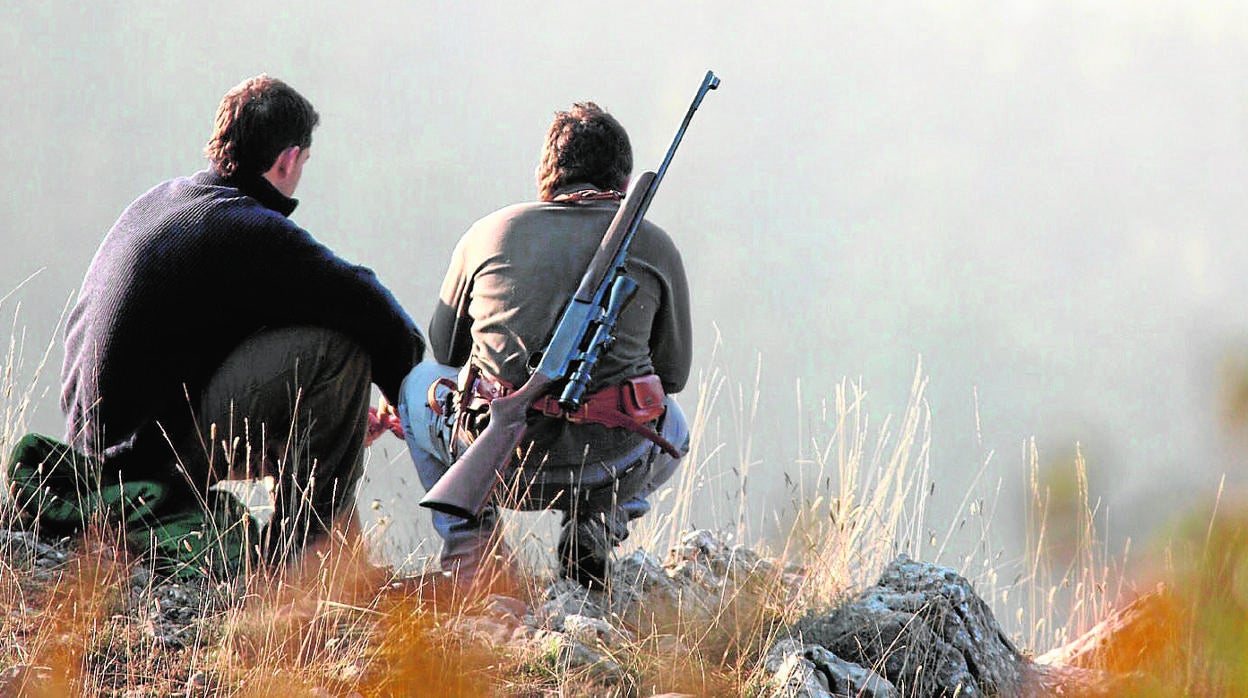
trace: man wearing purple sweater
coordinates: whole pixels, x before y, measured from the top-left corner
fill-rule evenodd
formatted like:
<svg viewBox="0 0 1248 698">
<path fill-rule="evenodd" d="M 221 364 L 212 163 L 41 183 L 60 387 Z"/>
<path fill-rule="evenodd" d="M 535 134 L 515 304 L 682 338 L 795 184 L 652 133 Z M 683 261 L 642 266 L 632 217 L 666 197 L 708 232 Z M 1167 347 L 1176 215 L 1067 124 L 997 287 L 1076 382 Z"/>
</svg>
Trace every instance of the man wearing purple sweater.
<svg viewBox="0 0 1248 698">
<path fill-rule="evenodd" d="M 262 75 L 242 82 L 223 97 L 206 152 L 212 166 L 192 176 L 162 182 L 129 205 L 104 239 L 89 268 L 68 323 L 61 406 L 67 417 L 68 441 L 99 465 L 103 482 L 136 480 L 160 483 L 164 493 L 154 512 L 156 520 L 174 520 L 194 508 L 212 507 L 217 491 L 208 489 L 222 479 L 273 477 L 275 513 L 261 538 L 261 550 L 270 561 L 287 560 L 329 530 L 335 519 L 354 518 L 354 494 L 362 469 L 371 383 L 395 404 L 403 376 L 423 355 L 424 343 L 415 324 L 370 269 L 343 260 L 288 218 L 298 203 L 292 198 L 309 157 L 312 131 L 320 119 L 310 103 L 284 82 Z"/>
</svg>

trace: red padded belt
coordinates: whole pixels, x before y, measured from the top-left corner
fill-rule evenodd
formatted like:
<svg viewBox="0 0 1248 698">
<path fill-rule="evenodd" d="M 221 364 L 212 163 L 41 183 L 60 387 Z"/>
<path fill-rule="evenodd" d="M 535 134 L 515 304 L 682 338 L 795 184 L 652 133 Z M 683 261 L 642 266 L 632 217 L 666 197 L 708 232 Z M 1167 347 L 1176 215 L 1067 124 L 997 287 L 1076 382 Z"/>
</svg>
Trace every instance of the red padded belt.
<svg viewBox="0 0 1248 698">
<path fill-rule="evenodd" d="M 674 445 L 655 430 L 648 423 L 662 416 L 665 410 L 661 385 L 654 374 L 632 379 L 621 384 L 608 387 L 587 397 L 578 409 L 570 412 L 565 410 L 554 396 L 547 395 L 537 400 L 531 408 L 549 417 L 560 418 L 575 423 L 592 423 L 614 428 L 623 428 L 643 436 L 659 446 L 672 457 L 678 458 L 683 455 Z"/>
</svg>

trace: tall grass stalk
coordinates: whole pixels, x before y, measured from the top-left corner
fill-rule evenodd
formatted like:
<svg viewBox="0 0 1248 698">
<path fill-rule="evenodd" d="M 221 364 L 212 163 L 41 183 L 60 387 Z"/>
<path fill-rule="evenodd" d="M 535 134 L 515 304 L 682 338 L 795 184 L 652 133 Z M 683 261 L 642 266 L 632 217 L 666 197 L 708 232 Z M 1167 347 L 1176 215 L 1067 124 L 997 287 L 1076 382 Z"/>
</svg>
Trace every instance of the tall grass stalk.
<svg viewBox="0 0 1248 698">
<path fill-rule="evenodd" d="M 1099 505 L 1089 493 L 1087 465 L 1081 450 L 1076 449 L 1073 467 L 1076 486 L 1074 493 L 1061 495 L 1061 507 L 1074 520 L 1055 519 L 1053 512 L 1056 494 L 1044 484 L 1041 475 L 1040 456 L 1033 440 L 1027 444 L 1028 484 L 1026 571 L 1015 586 L 1022 588 L 1026 600 L 1016 611 L 1020 620 L 1031 619 L 1019 624 L 1028 632 L 1022 639 L 1024 645 L 1033 648 L 1051 648 L 1065 644 L 1089 629 L 1105 616 L 1114 602 L 1122 600 L 1125 581 L 1124 570 L 1130 550 L 1129 545 L 1116 561 L 1112 560 L 1097 523 Z M 1062 523 L 1074 534 L 1061 541 L 1054 540 L 1052 533 L 1054 523 Z"/>
<path fill-rule="evenodd" d="M 40 382 L 56 344 L 55 336 L 47 341 L 41 353 L 37 355 L 33 366 L 27 374 L 27 334 L 24 326 L 20 322 L 21 307 L 19 302 L 14 308 L 11 327 L 5 352 L 0 380 L 0 403 L 3 420 L 0 424 L 0 452 L 7 458 L 8 451 L 22 435 L 26 427 L 28 414 L 37 395 Z M 68 308 L 67 304 L 53 334 L 58 334 Z M 0 299 L 0 310 L 16 290 Z M 0 483 L 8 482 L 0 474 Z"/>
</svg>

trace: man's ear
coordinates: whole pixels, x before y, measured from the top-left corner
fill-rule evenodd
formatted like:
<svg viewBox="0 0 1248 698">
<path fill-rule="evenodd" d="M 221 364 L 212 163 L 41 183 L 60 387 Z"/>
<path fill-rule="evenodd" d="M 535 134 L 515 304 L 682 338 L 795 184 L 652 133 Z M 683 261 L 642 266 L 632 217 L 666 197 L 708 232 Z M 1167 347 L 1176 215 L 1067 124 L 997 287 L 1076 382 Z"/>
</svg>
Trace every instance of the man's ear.
<svg viewBox="0 0 1248 698">
<path fill-rule="evenodd" d="M 297 168 L 300 156 L 304 149 L 297 146 L 289 146 L 281 151 L 269 169 L 263 173 L 263 177 L 276 187 L 278 191 L 289 197 L 293 195 L 293 191 L 298 182 L 298 178 L 293 176 L 298 172 Z"/>
<path fill-rule="evenodd" d="M 290 174 L 298 160 L 303 149 L 298 146 L 290 146 L 281 151 L 274 163 L 272 170 L 277 177 L 284 178 Z"/>
</svg>

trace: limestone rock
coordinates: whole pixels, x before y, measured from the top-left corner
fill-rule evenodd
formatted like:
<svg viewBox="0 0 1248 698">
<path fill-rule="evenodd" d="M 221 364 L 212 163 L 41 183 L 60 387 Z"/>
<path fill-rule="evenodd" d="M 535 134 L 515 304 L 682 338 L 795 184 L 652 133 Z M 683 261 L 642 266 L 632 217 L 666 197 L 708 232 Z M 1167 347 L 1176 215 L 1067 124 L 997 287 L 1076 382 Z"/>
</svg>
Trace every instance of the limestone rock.
<svg viewBox="0 0 1248 698">
<path fill-rule="evenodd" d="M 459 620 L 459 627 L 472 638 L 482 640 L 495 645 L 506 645 L 514 636 L 518 623 L 510 623 L 502 619 L 490 616 L 469 616 Z"/>
<path fill-rule="evenodd" d="M 777 643 L 768 654 L 763 667 L 774 676 L 771 682 L 773 698 L 822 698 L 826 696 L 834 698 L 899 698 L 899 693 L 891 683 L 871 670 L 840 658 L 819 645 L 804 645 L 790 637 Z"/>
<path fill-rule="evenodd" d="M 578 615 L 593 618 L 601 618 L 605 615 L 600 596 L 569 580 L 557 580 L 547 588 L 545 595 L 546 600 L 535 613 L 536 618 L 541 627 L 552 630 L 562 630 L 565 616 Z"/>
<path fill-rule="evenodd" d="M 16 569 L 29 570 L 33 579 L 42 582 L 54 581 L 57 573 L 71 558 L 69 539 L 61 539 L 51 543 L 41 539 L 31 532 L 16 530 L 0 529 L 0 550 L 5 551 L 7 564 Z"/>
<path fill-rule="evenodd" d="M 565 634 L 547 631 L 539 631 L 531 641 L 540 655 L 556 669 L 561 672 L 578 669 L 583 670 L 594 679 L 609 684 L 618 683 L 625 674 L 619 664 L 608 658 L 600 652 L 580 642 Z"/>
<path fill-rule="evenodd" d="M 657 636 L 673 634 L 681 627 L 722 626 L 726 635 L 731 635 L 741 626 L 748 626 L 757 622 L 753 614 L 769 605 L 768 593 L 773 593 L 775 580 L 781 572 L 770 562 L 743 546 L 727 546 L 707 530 L 696 530 L 685 534 L 670 551 L 664 564 L 645 552 L 637 551 L 616 561 L 612 579 L 609 611 L 637 630 L 639 636 Z M 729 608 L 725 608 L 724 599 L 730 600 Z"/>
<path fill-rule="evenodd" d="M 565 616 L 563 632 L 579 642 L 589 645 L 601 644 L 607 646 L 617 645 L 630 639 L 624 631 L 616 628 L 603 619 L 590 617 L 577 614 Z"/>
<path fill-rule="evenodd" d="M 1003 633 L 984 600 L 977 596 L 968 581 L 951 569 L 912 560 L 903 555 L 888 566 L 877 583 L 831 614 L 801 620 L 789 634 L 806 645 L 817 645 L 843 660 L 872 669 L 890 682 L 901 695 L 919 697 L 1017 695 L 1023 691 L 1029 664 Z"/>
<path fill-rule="evenodd" d="M 521 619 L 527 614 L 529 609 L 526 604 L 522 601 L 513 597 L 496 594 L 493 594 L 486 598 L 487 612 L 497 617 L 513 617 L 517 619 Z"/>
<path fill-rule="evenodd" d="M 769 685 L 771 690 L 768 695 L 772 698 L 833 698 L 826 676 L 820 673 L 812 662 L 808 660 L 800 653 L 786 654 L 775 664 L 769 663 L 766 668 L 773 675 Z"/>
</svg>

